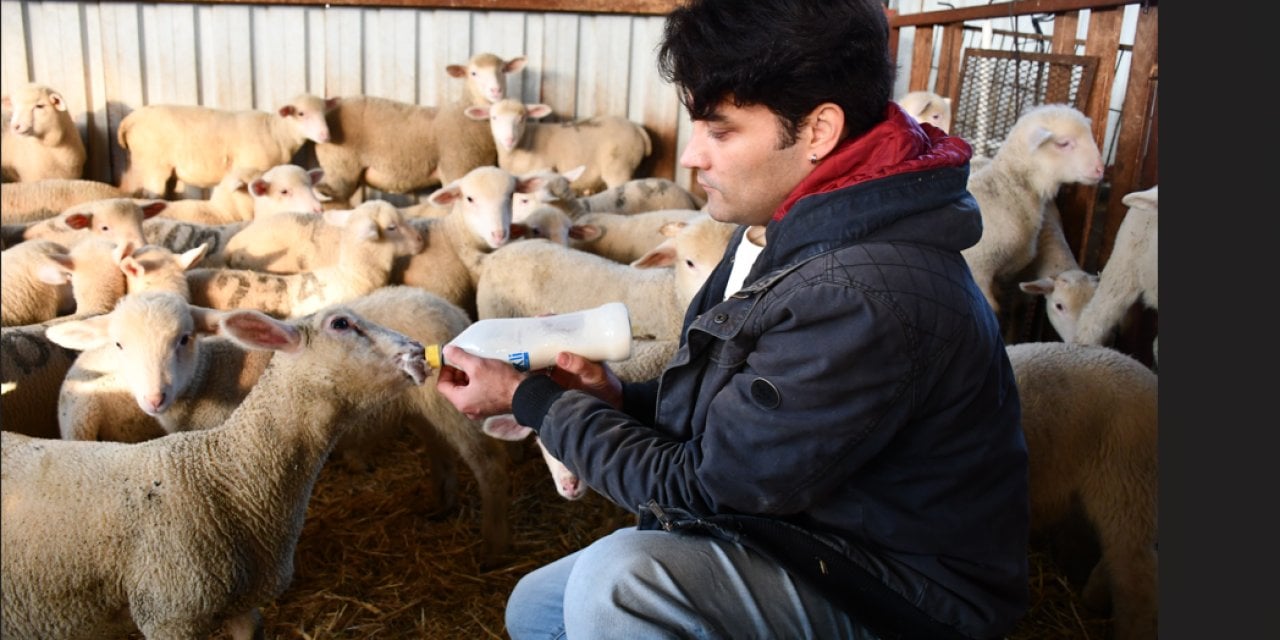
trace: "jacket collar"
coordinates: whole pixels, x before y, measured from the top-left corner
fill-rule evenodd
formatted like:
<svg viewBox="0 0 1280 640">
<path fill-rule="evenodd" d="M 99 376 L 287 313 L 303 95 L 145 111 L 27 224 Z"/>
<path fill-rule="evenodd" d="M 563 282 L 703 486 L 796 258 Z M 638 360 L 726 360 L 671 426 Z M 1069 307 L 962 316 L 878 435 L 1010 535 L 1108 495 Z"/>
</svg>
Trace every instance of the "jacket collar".
<svg viewBox="0 0 1280 640">
<path fill-rule="evenodd" d="M 962 139 L 950 136 L 934 126 L 919 124 L 895 103 L 890 101 L 886 109 L 886 119 L 861 136 L 841 142 L 788 196 L 773 214 L 773 221 L 781 220 L 800 199 L 812 195 L 829 192 L 862 182 L 899 174 L 935 168 L 961 166 L 972 157 L 972 148 Z"/>
</svg>

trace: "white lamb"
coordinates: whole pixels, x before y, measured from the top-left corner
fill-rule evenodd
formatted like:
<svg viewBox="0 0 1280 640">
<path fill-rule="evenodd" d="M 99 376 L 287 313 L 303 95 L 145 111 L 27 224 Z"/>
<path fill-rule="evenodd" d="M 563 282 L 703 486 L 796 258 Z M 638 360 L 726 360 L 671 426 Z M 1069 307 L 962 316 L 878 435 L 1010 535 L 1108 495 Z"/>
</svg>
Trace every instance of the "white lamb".
<svg viewBox="0 0 1280 640">
<path fill-rule="evenodd" d="M 117 135 L 120 146 L 128 152 L 129 164 L 121 179 L 120 188 L 128 194 L 171 197 L 174 191 L 169 184 L 172 179 L 189 187 L 211 188 L 229 175 L 245 181 L 278 165 L 287 164 L 307 140 L 319 143 L 328 142 L 330 134 L 325 115 L 337 103 L 314 95 L 301 94 L 275 112 L 255 110 L 228 110 L 196 105 L 147 105 L 134 110 L 121 121 Z"/>
<path fill-rule="evenodd" d="M 532 436 L 551 475 L 557 493 L 567 500 L 577 500 L 586 494 L 587 486 L 559 460 L 550 454 L 540 440 L 529 427 L 518 424 L 511 413 L 487 417 L 483 422 L 482 431 L 487 435 L 502 441 L 518 442 Z"/>
<path fill-rule="evenodd" d="M 284 592 L 292 580 L 294 555 L 314 483 L 333 445 L 363 414 L 428 379 L 422 345 L 339 307 L 286 323 L 249 310 L 231 312 L 220 320 L 221 332 L 248 348 L 277 351 L 257 385 L 222 426 L 211 430 L 179 433 L 137 444 L 44 440 L 5 431 L 0 436 L 4 481 L 0 486 L 6 515 L 0 523 L 5 553 L 0 555 L 5 580 L 0 635 L 17 638 L 121 637 L 136 630 L 148 637 L 210 637 L 224 625 L 235 640 L 262 636 L 260 608 Z"/>
<path fill-rule="evenodd" d="M 378 225 L 399 248 L 400 254 L 409 255 L 421 251 L 424 244 L 422 234 L 406 221 L 401 211 L 384 200 L 367 200 L 353 209 L 331 210 L 318 214 L 308 212 L 278 211 L 257 216 L 245 227 L 230 237 L 221 253 L 225 266 L 236 269 L 245 269 L 282 274 L 298 273 L 336 264 L 343 228 L 356 211 L 376 221 Z"/>
<path fill-rule="evenodd" d="M 487 166 L 474 169 L 461 178 L 432 193 L 428 200 L 433 206 L 450 208 L 450 213 L 440 218 L 418 218 L 409 220 L 409 224 L 421 232 L 426 247 L 416 254 L 398 260 L 392 278 L 393 283 L 414 286 L 433 292 L 464 309 L 470 317 L 475 318 L 476 292 L 481 262 L 491 252 L 512 240 L 511 205 L 513 193 L 532 191 L 540 186 L 542 178 L 517 176 L 497 167 Z"/>
<path fill-rule="evenodd" d="M 293 274 L 273 274 L 247 269 L 217 268 L 195 268 L 186 272 L 192 302 L 197 305 L 219 309 L 253 308 L 278 318 L 295 317 L 311 313 L 322 307 L 358 297 L 388 284 L 395 259 L 410 252 L 387 228 L 376 214 L 377 208 L 363 206 L 353 210 L 341 228 L 336 263 Z M 394 207 L 386 207 L 397 214 Z"/>
<path fill-rule="evenodd" d="M 1156 375 L 1139 361 L 1107 347 L 1053 342 L 1011 344 L 1006 348 L 1017 380 L 1028 453 L 1031 524 L 1034 533 L 1046 533 L 1063 524 L 1078 504 L 1097 535 L 1102 555 L 1083 588 L 1084 601 L 1092 607 L 1104 609 L 1109 602 L 1113 615 L 1113 637 L 1119 640 L 1156 639 L 1158 610 L 1157 509 L 1158 481 L 1158 383 Z"/>
<path fill-rule="evenodd" d="M 1096 292 L 1080 313 L 1075 341 L 1084 344 L 1102 344 L 1111 338 L 1112 333 L 1131 306 L 1139 301 L 1149 309 L 1158 309 L 1158 185 L 1148 189 L 1127 194 L 1121 201 L 1129 208 L 1117 231 L 1113 250 L 1100 273 Z M 1158 355 L 1158 343 L 1154 348 Z"/>
<path fill-rule="evenodd" d="M 505 94 L 506 75 L 518 71 L 526 65 L 523 56 L 506 61 L 493 54 L 481 53 L 473 56 L 466 65 L 449 64 L 445 69 L 451 77 L 466 79 L 463 102 L 449 102 L 439 107 L 425 106 L 374 96 L 350 96 L 342 99 L 332 115 L 332 140 L 315 146 L 316 158 L 326 175 L 318 189 L 339 203 L 347 203 L 362 184 L 388 193 L 408 193 L 457 179 L 476 167 L 496 164 L 497 152 L 485 128 L 465 117 L 461 112 L 468 105 L 486 105 Z"/>
<path fill-rule="evenodd" d="M 247 394 L 272 357 L 269 352 L 250 351 L 217 335 L 219 318 L 228 313 L 188 304 L 173 294 L 130 295 L 109 315 L 84 320 L 54 333 L 59 344 L 83 351 L 62 385 L 59 416 L 64 439 L 105 439 L 136 442 L 183 430 L 211 429 L 222 423 Z M 503 552 L 509 545 L 508 488 L 504 452 L 440 395 L 432 382 L 400 396 L 365 417 L 362 429 L 341 439 L 333 452 L 357 463 L 373 443 L 396 436 L 405 425 L 427 441 L 434 487 L 446 511 L 456 506 L 458 484 L 451 449 L 464 459 L 481 489 L 484 554 Z M 346 305 L 362 316 L 425 343 L 448 342 L 471 322 L 461 309 L 428 292 L 409 287 L 385 287 Z"/>
<path fill-rule="evenodd" d="M 581 196 L 570 186 L 585 170 L 585 166 L 580 166 L 564 173 L 553 171 L 540 172 L 547 178 L 544 187 L 530 194 L 517 194 L 513 202 L 513 221 L 521 222 L 528 212 L 539 206 L 550 205 L 563 209 L 573 220 L 590 212 L 634 213 L 666 209 L 701 209 L 706 202 L 669 179 L 652 177 L 632 179 L 620 185 L 591 195 Z"/>
<path fill-rule="evenodd" d="M 136 200 L 128 198 L 113 198 L 77 204 L 53 218 L 25 224 L 22 236 L 24 240 L 44 239 L 54 241 L 69 247 L 82 240 L 92 237 L 110 240 L 119 245 L 131 244 L 136 247 L 145 244 L 143 222 L 158 215 L 169 204 L 162 200 Z"/>
<path fill-rule="evenodd" d="M 1046 205 L 1045 214 L 1038 241 L 1036 257 L 1029 268 L 1034 280 L 1020 282 L 1018 286 L 1025 293 L 1043 296 L 1046 315 L 1051 325 L 1062 340 L 1068 342 L 1074 339 L 1079 313 L 1092 297 L 1098 282 L 1098 277 L 1082 270 L 1066 240 L 1062 227 L 1060 213 L 1055 202 L 1051 199 Z M 1006 340 L 1011 343 L 1020 340 Z"/>
<path fill-rule="evenodd" d="M 951 100 L 930 91 L 914 91 L 904 95 L 896 101 L 907 113 L 919 122 L 933 125 L 945 132 L 949 132 L 952 118 Z"/>
<path fill-rule="evenodd" d="M 63 272 L 65 261 L 69 259 L 66 247 L 53 241 L 43 240 L 35 240 L 20 243 L 11 248 L 0 251 L 0 326 L 16 326 L 43 322 L 59 316 L 71 313 L 74 309 L 71 286 Z"/>
<path fill-rule="evenodd" d="M 564 172 L 583 165 L 587 169 L 571 184 L 579 194 L 618 186 L 631 179 L 641 163 L 652 151 L 651 137 L 643 126 L 621 116 L 605 115 L 561 123 L 529 122 L 551 114 L 550 106 L 543 104 L 527 104 L 507 98 L 488 106 L 467 107 L 465 114 L 473 120 L 487 120 L 498 152 L 498 166 L 518 174 L 547 169 Z"/>
<path fill-rule="evenodd" d="M 688 223 L 671 223 L 667 228 L 668 240 L 632 265 L 621 264 L 603 257 L 552 243 L 535 240 L 514 243 L 490 254 L 483 261 L 477 286 L 476 303 L 479 318 L 502 317 L 528 317 L 582 310 L 613 301 L 625 302 L 630 312 L 633 336 L 640 339 L 677 340 L 687 306 L 722 256 L 734 226 L 716 221 L 704 215 Z"/>
<path fill-rule="evenodd" d="M 664 241 L 666 237 L 661 229 L 670 222 L 687 222 L 706 214 L 698 209 L 664 209 L 629 214 L 604 212 L 586 213 L 575 219 L 570 246 L 625 264 L 634 262 Z"/>
<path fill-rule="evenodd" d="M 21 182 L 49 179 L 82 179 L 86 155 L 84 142 L 62 95 L 47 85 L 28 83 L 9 96 L 2 97 L 3 107 L 11 116 L 0 136 L 0 174 L 4 181 Z"/>
<path fill-rule="evenodd" d="M 1000 312 L 999 293 L 1005 283 L 1031 263 L 1035 256 L 1046 203 L 1054 197 L 1062 185 L 1071 183 L 1096 184 L 1103 176 L 1103 161 L 1092 133 L 1090 120 L 1079 111 L 1067 105 L 1051 104 L 1032 108 L 1020 117 L 991 161 L 970 175 L 968 186 L 981 210 L 983 229 L 979 243 L 961 252 L 993 310 Z"/>
<path fill-rule="evenodd" d="M 7 224 L 34 222 L 53 217 L 75 205 L 95 200 L 124 197 L 124 193 L 116 186 L 101 181 L 78 179 L 49 179 L 20 182 L 6 182 L 0 185 L 0 219 Z"/>
<path fill-rule="evenodd" d="M 209 200 L 183 199 L 170 201 L 161 215 L 166 218 L 206 225 L 218 225 L 251 221 L 257 217 L 283 211 L 319 213 L 323 210 L 322 203 L 312 187 L 323 175 L 323 169 L 308 170 L 292 164 L 274 166 L 246 184 L 241 178 L 230 174 L 211 190 Z"/>
</svg>

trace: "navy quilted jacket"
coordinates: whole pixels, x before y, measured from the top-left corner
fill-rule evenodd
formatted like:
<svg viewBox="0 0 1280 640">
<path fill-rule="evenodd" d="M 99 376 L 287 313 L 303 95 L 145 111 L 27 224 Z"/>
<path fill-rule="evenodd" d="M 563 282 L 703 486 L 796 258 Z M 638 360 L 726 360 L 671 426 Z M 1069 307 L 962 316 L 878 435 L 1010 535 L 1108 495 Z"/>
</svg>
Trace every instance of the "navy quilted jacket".
<svg viewBox="0 0 1280 640">
<path fill-rule="evenodd" d="M 537 375 L 523 382 L 513 401 L 516 418 L 536 428 L 544 445 L 593 489 L 640 514 L 640 526 L 715 535 L 753 545 L 814 582 L 884 638 L 993 638 L 1009 632 L 1027 607 L 1027 458 L 1016 388 L 997 322 L 959 254 L 982 233 L 978 207 L 965 188 L 969 168 L 963 164 L 882 177 L 805 197 L 767 227 L 767 243 L 740 292 L 722 299 L 741 229 L 688 311 L 680 349 L 657 381 L 625 385 L 625 412 Z"/>
</svg>

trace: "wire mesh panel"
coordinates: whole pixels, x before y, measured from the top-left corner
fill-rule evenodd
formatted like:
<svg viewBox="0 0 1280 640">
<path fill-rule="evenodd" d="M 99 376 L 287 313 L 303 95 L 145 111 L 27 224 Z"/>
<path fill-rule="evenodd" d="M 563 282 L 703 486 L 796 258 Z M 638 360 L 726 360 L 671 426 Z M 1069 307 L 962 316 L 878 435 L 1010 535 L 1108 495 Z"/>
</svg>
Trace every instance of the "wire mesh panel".
<svg viewBox="0 0 1280 640">
<path fill-rule="evenodd" d="M 954 102 L 951 132 L 970 143 L 976 155 L 992 157 L 1019 116 L 1028 108 L 1042 104 L 1063 103 L 1084 111 L 1091 92 L 1098 62 L 1098 57 L 982 49 L 966 49 Z"/>
</svg>

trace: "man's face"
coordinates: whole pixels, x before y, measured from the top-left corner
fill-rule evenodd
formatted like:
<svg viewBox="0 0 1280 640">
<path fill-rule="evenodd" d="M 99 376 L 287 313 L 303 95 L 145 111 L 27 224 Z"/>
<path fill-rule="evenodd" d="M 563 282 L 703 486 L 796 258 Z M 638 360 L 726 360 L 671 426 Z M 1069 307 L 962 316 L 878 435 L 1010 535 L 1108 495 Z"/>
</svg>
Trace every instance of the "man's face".
<svg viewBox="0 0 1280 640">
<path fill-rule="evenodd" d="M 783 134 L 782 124 L 772 112 L 760 105 L 737 107 L 725 100 L 709 119 L 693 121 L 691 138 L 680 157 L 681 166 L 697 170 L 697 181 L 707 194 L 706 210 L 715 220 L 747 225 L 767 224 L 775 210 L 800 181 L 812 171 L 813 166 L 804 153 L 804 145 L 798 143 L 779 149 Z M 800 139 L 804 138 L 807 129 L 801 128 Z"/>
</svg>

